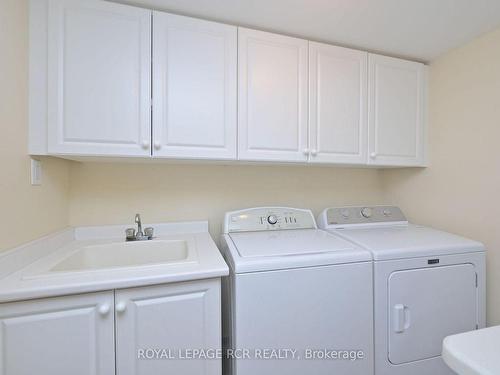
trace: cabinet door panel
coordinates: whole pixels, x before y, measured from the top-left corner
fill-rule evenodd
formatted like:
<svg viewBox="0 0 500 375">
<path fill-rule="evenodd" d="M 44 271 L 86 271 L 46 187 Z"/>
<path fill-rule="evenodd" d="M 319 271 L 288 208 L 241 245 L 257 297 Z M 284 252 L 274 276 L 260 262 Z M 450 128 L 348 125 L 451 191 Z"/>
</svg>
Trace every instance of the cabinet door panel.
<svg viewBox="0 0 500 375">
<path fill-rule="evenodd" d="M 424 64 L 376 55 L 369 55 L 369 130 L 370 164 L 402 166 L 423 165 L 425 161 L 425 154 L 426 92 L 426 69 Z"/>
<path fill-rule="evenodd" d="M 309 108 L 310 144 L 312 151 L 310 162 L 343 163 L 361 164 L 366 163 L 367 147 L 367 64 L 368 54 L 364 52 L 317 43 L 310 42 L 309 47 L 310 110 Z"/>
<path fill-rule="evenodd" d="M 151 115 L 150 111 L 151 49 L 151 12 L 147 10 L 95 0 L 49 0 L 48 52 L 48 151 L 52 154 L 137 156 L 150 156 Z"/>
<path fill-rule="evenodd" d="M 308 76 L 307 65 L 308 41 L 259 31 L 239 28 L 238 62 L 239 72 L 238 125 L 238 155 L 241 160 L 307 161 L 307 156 L 304 151 L 307 146 L 307 84 Z"/>
<path fill-rule="evenodd" d="M 220 284 L 218 280 L 206 280 L 198 282 L 188 282 L 163 286 L 116 290 L 116 304 L 125 303 L 125 311 L 116 313 L 116 354 L 118 375 L 146 375 L 169 374 L 198 375 L 221 375 L 221 361 L 217 359 L 180 359 L 180 350 L 191 349 L 221 349 L 220 292 Z M 164 354 L 170 351 L 171 358 L 160 356 L 148 359 L 147 349 L 165 349 Z"/>
<path fill-rule="evenodd" d="M 91 294 L 0 304 L 0 375 L 28 375 L 39 374 L 62 375 L 113 375 L 115 370 L 114 344 L 113 292 L 104 292 Z M 103 307 L 110 309 L 102 315 L 98 310 Z"/>
<path fill-rule="evenodd" d="M 236 111 L 237 27 L 158 12 L 154 12 L 153 83 L 153 122 L 154 156 L 159 157 L 236 159 Z"/>
</svg>

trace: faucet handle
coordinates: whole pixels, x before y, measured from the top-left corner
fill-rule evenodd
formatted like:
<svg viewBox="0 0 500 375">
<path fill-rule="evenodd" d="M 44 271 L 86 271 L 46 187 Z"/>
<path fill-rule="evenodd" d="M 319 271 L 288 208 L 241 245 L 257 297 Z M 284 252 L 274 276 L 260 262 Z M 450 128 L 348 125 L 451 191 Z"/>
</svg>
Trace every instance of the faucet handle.
<svg viewBox="0 0 500 375">
<path fill-rule="evenodd" d="M 126 234 L 126 239 L 129 240 L 135 240 L 135 228 L 127 228 L 125 232 Z"/>
<path fill-rule="evenodd" d="M 154 228 L 150 227 L 148 227 L 144 229 L 144 235 L 148 237 L 148 239 L 152 239 L 154 235 Z"/>
</svg>

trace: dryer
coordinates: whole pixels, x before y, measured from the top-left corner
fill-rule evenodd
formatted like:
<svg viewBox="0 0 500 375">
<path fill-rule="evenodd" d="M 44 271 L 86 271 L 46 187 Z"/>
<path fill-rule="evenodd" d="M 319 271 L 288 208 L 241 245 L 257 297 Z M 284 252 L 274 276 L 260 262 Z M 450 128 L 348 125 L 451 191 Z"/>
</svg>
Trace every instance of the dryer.
<svg viewBox="0 0 500 375">
<path fill-rule="evenodd" d="M 431 228 L 409 223 L 400 209 L 392 206 L 376 206 L 372 207 L 342 207 L 325 209 L 318 218 L 319 227 L 341 236 L 371 252 L 374 260 L 374 319 L 375 375 L 453 375 L 452 371 L 445 365 L 441 357 L 443 339 L 449 335 L 485 327 L 485 249 L 481 243 Z"/>
<path fill-rule="evenodd" d="M 310 374 L 321 375 L 341 374 L 346 375 L 373 375 L 373 352 L 372 269 L 371 256 L 369 252 L 340 237 L 318 229 L 313 215 L 310 210 L 276 207 L 265 207 L 229 212 L 225 215 L 224 230 L 221 241 L 223 254 L 230 268 L 230 276 L 223 281 L 223 347 L 233 349 L 234 357 L 224 362 L 224 373 L 242 375 Z M 259 358 L 255 350 L 275 349 L 295 350 L 295 355 L 288 354 L 287 358 Z M 348 352 L 351 358 L 325 358 L 326 350 L 330 353 L 343 351 Z M 249 350 L 249 358 L 243 358 L 245 350 Z M 314 349 L 315 358 L 308 357 Z"/>
</svg>

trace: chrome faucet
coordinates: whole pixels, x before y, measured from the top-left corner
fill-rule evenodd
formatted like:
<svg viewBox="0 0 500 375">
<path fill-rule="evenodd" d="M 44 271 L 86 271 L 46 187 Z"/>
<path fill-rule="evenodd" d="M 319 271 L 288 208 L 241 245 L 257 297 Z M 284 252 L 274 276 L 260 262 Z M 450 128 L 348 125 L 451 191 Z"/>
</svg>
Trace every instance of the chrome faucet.
<svg viewBox="0 0 500 375">
<path fill-rule="evenodd" d="M 154 230 L 152 227 L 148 227 L 144 229 L 144 233 L 143 231 L 141 218 L 139 213 L 135 215 L 135 220 L 134 220 L 137 225 L 137 233 L 135 229 L 136 228 L 130 228 L 126 229 L 126 241 L 139 241 L 150 240 L 153 238 Z"/>
<path fill-rule="evenodd" d="M 136 223 L 138 228 L 137 231 L 136 237 L 142 237 L 144 234 L 142 230 L 142 224 L 140 214 L 136 214 L 135 217 L 135 223 Z"/>
</svg>

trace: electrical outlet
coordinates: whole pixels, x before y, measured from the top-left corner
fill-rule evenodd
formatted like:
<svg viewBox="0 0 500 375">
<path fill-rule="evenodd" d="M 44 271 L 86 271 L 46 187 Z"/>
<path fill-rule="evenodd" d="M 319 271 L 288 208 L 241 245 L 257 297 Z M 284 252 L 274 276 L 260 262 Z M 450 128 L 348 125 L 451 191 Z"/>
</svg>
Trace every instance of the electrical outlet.
<svg viewBox="0 0 500 375">
<path fill-rule="evenodd" d="M 37 186 L 41 185 L 42 181 L 42 171 L 41 160 L 31 159 L 31 185 Z"/>
</svg>

